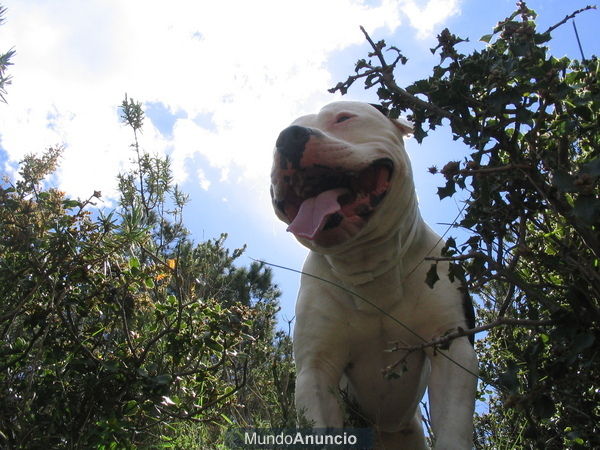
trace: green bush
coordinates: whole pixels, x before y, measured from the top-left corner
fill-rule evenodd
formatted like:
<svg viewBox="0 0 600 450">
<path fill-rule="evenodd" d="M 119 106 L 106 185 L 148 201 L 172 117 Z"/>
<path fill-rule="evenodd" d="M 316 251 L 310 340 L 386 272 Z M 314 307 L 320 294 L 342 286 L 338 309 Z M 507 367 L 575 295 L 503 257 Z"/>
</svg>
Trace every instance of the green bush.
<svg viewBox="0 0 600 450">
<path fill-rule="evenodd" d="M 44 181 L 58 167 L 61 149 L 50 149 L 40 156 L 29 155 L 22 161 L 17 182 L 5 178 L 0 188 L 0 444 L 5 448 L 125 448 L 185 444 L 187 448 L 208 448 L 219 444 L 225 426 L 288 421 L 290 394 L 285 393 L 292 370 L 288 360 L 290 351 L 287 336 L 275 336 L 274 323 L 279 291 L 272 281 L 270 270 L 255 262 L 248 269 L 233 265 L 244 249 L 229 251 L 224 246 L 225 237 L 194 245 L 181 219 L 186 198 L 172 182 L 169 160 L 142 152 L 136 139 L 144 122 L 141 105 L 126 98 L 122 105 L 123 122 L 134 130 L 133 169 L 119 176 L 120 208 L 108 213 L 93 207 L 102 194 L 98 191 L 85 201 L 71 199 Z M 277 404 L 285 405 L 285 411 L 278 411 Z"/>
<path fill-rule="evenodd" d="M 385 41 L 374 42 L 365 32 L 374 51 L 356 64 L 356 74 L 334 87 L 344 94 L 355 81 L 363 79 L 367 88 L 375 88 L 384 108 L 394 117 L 410 109 L 417 141 L 424 141 L 430 131 L 443 124 L 450 127 L 454 139 L 464 142 L 466 151 L 463 161 L 451 161 L 440 170 L 432 166 L 431 173 L 441 173 L 446 183 L 437 191 L 441 200 L 459 191 L 467 199 L 455 226 L 464 230 L 460 238 L 448 238 L 442 260 L 451 261 L 450 277 L 464 278 L 479 298 L 479 326 L 473 330 L 456 330 L 442 345 L 457 336 L 488 331 L 477 345 L 481 366 L 481 399 L 488 402 L 489 413 L 478 413 L 476 420 L 476 443 L 478 448 L 600 448 L 600 303 L 600 61 L 595 57 L 580 61 L 550 56 L 546 45 L 555 29 L 591 7 L 576 12 L 541 33 L 536 29 L 535 12 L 519 1 L 516 12 L 496 26 L 492 33 L 481 38 L 486 46 L 467 55 L 460 52 L 461 39 L 445 29 L 438 37 L 438 46 L 431 51 L 441 56 L 431 75 L 402 89 L 395 81 L 394 74 L 407 60 L 396 46 L 388 48 L 396 59 L 391 63 L 386 62 Z M 430 258 L 429 284 L 434 283 L 439 259 Z"/>
</svg>

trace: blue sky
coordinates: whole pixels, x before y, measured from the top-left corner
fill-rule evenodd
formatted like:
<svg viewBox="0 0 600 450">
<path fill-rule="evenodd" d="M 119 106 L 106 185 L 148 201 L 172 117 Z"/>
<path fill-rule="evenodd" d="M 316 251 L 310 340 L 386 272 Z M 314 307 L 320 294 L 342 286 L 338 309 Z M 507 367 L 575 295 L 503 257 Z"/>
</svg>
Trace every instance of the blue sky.
<svg viewBox="0 0 600 450">
<path fill-rule="evenodd" d="M 251 257 L 300 270 L 306 253 L 272 214 L 268 192 L 271 153 L 278 132 L 299 115 L 316 112 L 322 105 L 340 98 L 326 91 L 353 71 L 354 62 L 370 51 L 358 27 L 362 24 L 375 40 L 384 39 L 400 48 L 410 61 L 396 76 L 402 85 L 427 75 L 438 59 L 428 50 L 435 45 L 435 35 L 445 27 L 471 41 L 463 49 L 482 48 L 479 38 L 514 10 L 514 0 L 384 0 L 380 1 L 322 0 L 191 1 L 117 0 L 5 0 L 0 3 L 8 8 L 6 24 L 0 28 L 0 52 L 15 46 L 17 52 L 11 72 L 14 78 L 8 94 L 8 105 L 0 104 L 0 172 L 14 176 L 16 164 L 26 153 L 38 152 L 53 144 L 65 144 L 66 149 L 56 182 L 73 197 L 88 197 L 95 190 L 102 190 L 107 209 L 114 205 L 117 173 L 127 168 L 131 134 L 118 123 L 117 107 L 125 94 L 144 103 L 148 119 L 141 143 L 150 152 L 171 155 L 176 179 L 191 198 L 184 220 L 198 242 L 227 232 L 230 248 L 249 245 L 240 263 L 249 265 Z M 461 207 L 452 198 L 440 202 L 435 192 L 443 179 L 428 174 L 426 168 L 460 158 L 467 151 L 442 129 L 421 145 L 408 141 L 423 217 L 442 234 Z M 533 0 L 526 3 L 539 14 L 539 25 L 543 30 L 589 2 L 576 0 Z M 585 55 L 598 54 L 600 11 L 591 11 L 576 18 Z M 283 289 L 281 319 L 292 319 L 299 275 L 277 268 L 274 279 Z M 555 31 L 550 47 L 555 56 L 580 56 L 571 24 Z M 358 85 L 345 98 L 376 102 L 375 91 L 365 91 Z"/>
</svg>

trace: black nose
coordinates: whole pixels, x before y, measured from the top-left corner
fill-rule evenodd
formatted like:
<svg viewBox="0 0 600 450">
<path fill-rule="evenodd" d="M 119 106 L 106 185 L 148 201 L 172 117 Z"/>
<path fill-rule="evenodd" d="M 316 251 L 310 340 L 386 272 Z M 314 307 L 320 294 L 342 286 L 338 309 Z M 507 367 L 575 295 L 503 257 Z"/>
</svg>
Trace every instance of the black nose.
<svg viewBox="0 0 600 450">
<path fill-rule="evenodd" d="M 304 127 L 293 125 L 283 130 L 280 134 L 276 142 L 276 148 L 282 157 L 281 161 L 282 167 L 285 167 L 287 161 L 291 162 L 293 168 L 298 168 L 306 145 L 312 133 L 310 129 Z"/>
</svg>

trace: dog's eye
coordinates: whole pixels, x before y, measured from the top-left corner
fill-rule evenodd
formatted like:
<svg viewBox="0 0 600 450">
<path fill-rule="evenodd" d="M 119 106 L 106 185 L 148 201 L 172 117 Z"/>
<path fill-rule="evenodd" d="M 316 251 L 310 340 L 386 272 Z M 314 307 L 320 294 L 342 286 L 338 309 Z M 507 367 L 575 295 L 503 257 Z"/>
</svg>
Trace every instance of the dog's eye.
<svg viewBox="0 0 600 450">
<path fill-rule="evenodd" d="M 352 118 L 354 116 L 347 114 L 342 114 L 336 118 L 336 123 L 340 123 L 348 120 Z"/>
</svg>

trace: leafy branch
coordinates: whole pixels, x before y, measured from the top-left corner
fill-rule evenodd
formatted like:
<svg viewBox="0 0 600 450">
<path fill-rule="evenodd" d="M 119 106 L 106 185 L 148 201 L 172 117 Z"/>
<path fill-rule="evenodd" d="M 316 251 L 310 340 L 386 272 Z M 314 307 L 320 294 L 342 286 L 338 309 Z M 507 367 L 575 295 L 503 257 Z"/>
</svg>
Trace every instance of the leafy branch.
<svg viewBox="0 0 600 450">
<path fill-rule="evenodd" d="M 357 61 L 354 74 L 331 89 L 345 94 L 354 83 L 362 79 L 366 88 L 375 88 L 382 105 L 393 119 L 408 110 L 417 142 L 424 142 L 429 132 L 444 123 L 448 125 L 455 139 L 463 142 L 467 151 L 462 161 L 451 161 L 440 170 L 430 167 L 430 173 L 443 175 L 444 184 L 437 189 L 441 200 L 463 190 L 468 197 L 454 227 L 464 230 L 462 243 L 449 237 L 441 253 L 425 259 L 432 262 L 426 281 L 431 287 L 438 281 L 437 267 L 447 266 L 451 280 L 462 280 L 478 298 L 479 325 L 469 330 L 454 330 L 444 337 L 403 350 L 410 352 L 429 347 L 440 348 L 449 345 L 453 339 L 486 331 L 485 337 L 477 342 L 484 379 L 495 381 L 489 384 L 498 387 L 491 399 L 499 398 L 493 418 L 481 425 L 500 424 L 506 436 L 511 436 L 511 419 L 527 432 L 520 445 L 547 446 L 547 442 L 584 443 L 589 447 L 600 445 L 590 411 L 598 400 L 593 394 L 573 396 L 573 379 L 578 379 L 576 392 L 592 392 L 600 386 L 599 350 L 591 344 L 600 340 L 600 139 L 598 124 L 600 117 L 600 62 L 594 57 L 580 61 L 551 56 L 546 46 L 555 30 L 595 7 L 589 6 L 573 12 L 543 32 L 536 31 L 536 13 L 519 1 L 514 12 L 480 40 L 486 47 L 464 55 L 459 48 L 465 40 L 444 29 L 438 36 L 438 45 L 431 51 L 441 57 L 430 76 L 400 88 L 393 75 L 407 60 L 397 48 L 374 40 L 361 28 L 371 47 L 368 58 Z M 508 412 L 501 408 L 502 398 L 509 395 L 519 407 Z M 484 442 L 499 432 L 496 428 L 481 435 Z M 387 60 L 386 50 L 396 54 L 393 63 Z M 492 449 L 503 445 L 498 442 L 486 444 Z"/>
<path fill-rule="evenodd" d="M 16 51 L 12 49 L 4 53 L 0 53 L 0 101 L 6 103 L 6 99 L 5 95 L 7 94 L 6 87 L 11 84 L 11 76 L 7 74 L 8 67 L 12 65 L 11 58 L 15 55 Z M 5 16 L 7 9 L 0 5 L 0 26 L 4 24 L 5 20 Z"/>
</svg>

